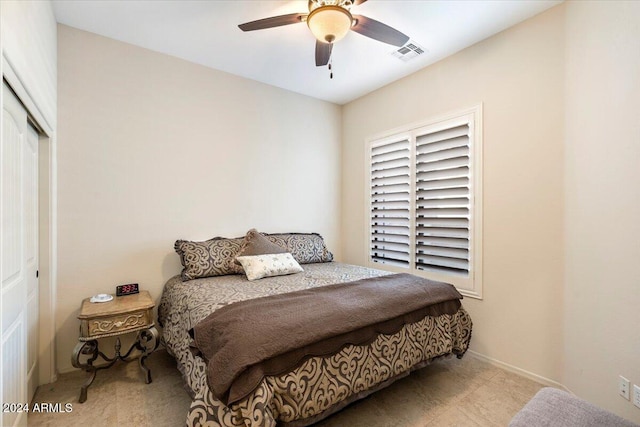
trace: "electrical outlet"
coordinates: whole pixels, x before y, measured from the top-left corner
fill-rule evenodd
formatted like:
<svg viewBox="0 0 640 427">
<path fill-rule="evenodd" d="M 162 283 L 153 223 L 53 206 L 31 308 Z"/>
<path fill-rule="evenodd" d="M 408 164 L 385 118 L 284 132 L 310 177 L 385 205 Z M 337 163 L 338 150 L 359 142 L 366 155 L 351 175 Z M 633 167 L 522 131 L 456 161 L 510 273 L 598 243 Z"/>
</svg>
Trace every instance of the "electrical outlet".
<svg viewBox="0 0 640 427">
<path fill-rule="evenodd" d="M 630 381 L 624 377 L 623 376 L 619 376 L 619 394 L 627 400 L 630 400 Z"/>
<path fill-rule="evenodd" d="M 636 385 L 634 385 L 633 390 L 633 403 L 636 407 L 640 408 L 640 386 Z"/>
</svg>

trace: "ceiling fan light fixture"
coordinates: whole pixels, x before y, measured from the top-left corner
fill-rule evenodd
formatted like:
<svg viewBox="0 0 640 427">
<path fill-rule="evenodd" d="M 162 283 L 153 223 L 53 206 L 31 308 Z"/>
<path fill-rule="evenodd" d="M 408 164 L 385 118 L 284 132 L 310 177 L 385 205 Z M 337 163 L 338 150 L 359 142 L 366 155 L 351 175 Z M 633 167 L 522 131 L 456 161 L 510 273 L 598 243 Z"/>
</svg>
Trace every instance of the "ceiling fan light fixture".
<svg viewBox="0 0 640 427">
<path fill-rule="evenodd" d="M 307 18 L 307 25 L 318 41 L 325 43 L 333 43 L 343 38 L 351 28 L 353 20 L 351 13 L 346 9 L 339 6 L 328 5 L 319 7 L 311 11 Z"/>
</svg>

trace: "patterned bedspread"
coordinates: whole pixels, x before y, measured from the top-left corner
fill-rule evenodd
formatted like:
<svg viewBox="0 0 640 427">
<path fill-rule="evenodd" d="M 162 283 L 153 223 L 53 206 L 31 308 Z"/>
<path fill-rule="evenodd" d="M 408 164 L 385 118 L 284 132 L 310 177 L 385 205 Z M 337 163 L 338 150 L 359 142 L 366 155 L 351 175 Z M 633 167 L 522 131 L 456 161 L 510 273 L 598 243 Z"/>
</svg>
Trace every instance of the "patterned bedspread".
<svg viewBox="0 0 640 427">
<path fill-rule="evenodd" d="M 192 280 L 184 282 L 177 276 L 167 281 L 159 308 L 159 321 L 164 328 L 163 340 L 167 349 L 176 359 L 188 390 L 194 399 L 187 417 L 187 426 L 264 426 L 287 425 L 306 425 L 319 420 L 341 408 L 347 403 L 362 397 L 438 357 L 450 354 L 462 356 L 468 347 L 471 334 L 471 320 L 462 307 L 456 314 L 425 318 L 419 322 L 406 325 L 396 334 L 379 336 L 374 342 L 365 346 L 348 345 L 332 357 L 311 357 L 291 372 L 278 376 L 266 377 L 254 392 L 248 398 L 227 407 L 213 396 L 206 382 L 206 364 L 200 357 L 195 356 L 188 331 L 215 310 L 231 302 L 390 274 L 374 269 L 331 262 L 303 265 L 304 272 L 292 275 L 268 278 L 250 282 L 242 275 L 231 275 Z"/>
</svg>

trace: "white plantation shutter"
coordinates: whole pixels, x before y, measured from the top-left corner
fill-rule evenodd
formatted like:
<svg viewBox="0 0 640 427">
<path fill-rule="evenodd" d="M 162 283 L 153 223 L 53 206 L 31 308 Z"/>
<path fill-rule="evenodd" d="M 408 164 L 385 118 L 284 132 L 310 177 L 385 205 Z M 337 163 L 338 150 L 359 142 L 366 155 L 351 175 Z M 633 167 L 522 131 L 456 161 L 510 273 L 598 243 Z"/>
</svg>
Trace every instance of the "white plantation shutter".
<svg viewBox="0 0 640 427">
<path fill-rule="evenodd" d="M 370 259 L 374 262 L 409 268 L 410 263 L 411 181 L 411 159 L 410 140 L 402 139 L 372 145 L 370 159 Z"/>
<path fill-rule="evenodd" d="M 368 155 L 370 160 L 369 177 L 369 258 L 372 263 L 385 264 L 388 270 L 404 270 L 433 279 L 453 283 L 464 295 L 482 298 L 482 150 L 481 105 L 448 116 L 403 129 L 370 142 Z"/>
<path fill-rule="evenodd" d="M 469 272 L 470 238 L 470 150 L 469 123 L 458 125 L 430 131 L 416 136 L 416 146 L 415 171 L 416 175 L 415 232 L 415 269 L 468 276 Z"/>
</svg>

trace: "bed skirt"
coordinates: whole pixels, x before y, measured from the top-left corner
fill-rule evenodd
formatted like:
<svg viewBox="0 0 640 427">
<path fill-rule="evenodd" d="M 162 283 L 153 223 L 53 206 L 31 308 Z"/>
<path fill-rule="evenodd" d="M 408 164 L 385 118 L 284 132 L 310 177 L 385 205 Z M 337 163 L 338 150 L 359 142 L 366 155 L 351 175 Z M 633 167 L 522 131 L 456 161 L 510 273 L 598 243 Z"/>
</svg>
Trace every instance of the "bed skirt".
<svg viewBox="0 0 640 427">
<path fill-rule="evenodd" d="M 206 365 L 203 359 L 191 354 L 185 368 L 185 378 L 195 381 L 190 385 L 195 395 L 187 417 L 187 426 L 228 427 L 268 427 L 283 426 L 294 427 L 310 425 L 328 416 L 349 404 L 391 384 L 396 380 L 407 375 L 413 370 L 421 368 L 435 359 L 449 355 L 463 356 L 468 348 L 471 336 L 472 322 L 465 309 L 461 307 L 454 315 L 445 314 L 434 317 L 428 316 L 418 322 L 405 325 L 400 331 L 391 335 L 380 334 L 371 344 L 360 346 L 348 345 L 332 356 L 308 358 L 292 371 L 281 375 L 265 377 L 252 394 L 245 399 L 228 407 L 214 397 L 207 384 L 206 377 Z"/>
</svg>

